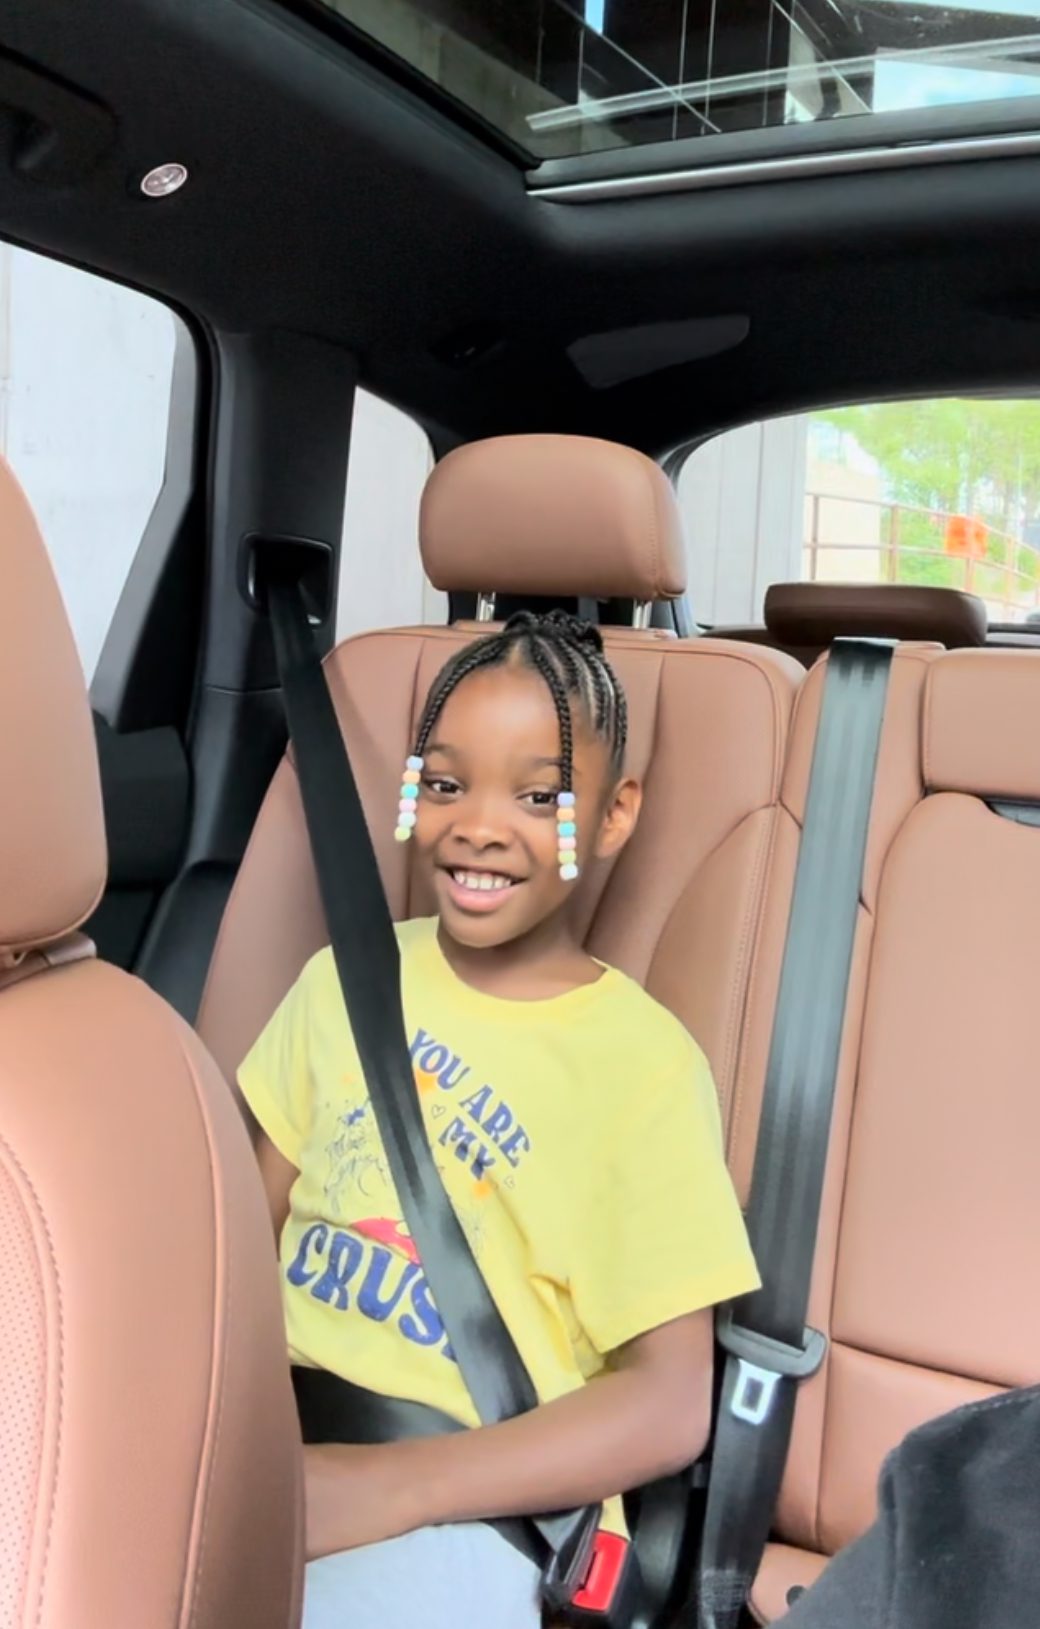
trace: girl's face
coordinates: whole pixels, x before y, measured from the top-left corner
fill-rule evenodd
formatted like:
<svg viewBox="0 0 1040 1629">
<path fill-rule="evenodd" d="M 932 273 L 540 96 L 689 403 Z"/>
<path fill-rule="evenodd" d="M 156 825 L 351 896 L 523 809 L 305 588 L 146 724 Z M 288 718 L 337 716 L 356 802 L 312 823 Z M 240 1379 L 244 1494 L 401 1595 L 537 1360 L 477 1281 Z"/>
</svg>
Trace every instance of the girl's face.
<svg viewBox="0 0 1040 1629">
<path fill-rule="evenodd" d="M 520 938 L 564 908 L 579 883 L 560 880 L 555 797 L 561 788 L 560 735 L 556 708 L 543 678 L 523 664 L 487 668 L 464 679 L 447 701 L 426 746 L 414 838 L 420 860 L 429 870 L 442 925 L 455 942 L 474 948 L 500 946 Z M 616 853 L 631 834 L 638 812 L 641 792 L 632 778 L 616 781 L 611 772 L 609 744 L 594 736 L 579 707 L 574 710 L 573 788 L 576 793 L 578 866 Z"/>
</svg>

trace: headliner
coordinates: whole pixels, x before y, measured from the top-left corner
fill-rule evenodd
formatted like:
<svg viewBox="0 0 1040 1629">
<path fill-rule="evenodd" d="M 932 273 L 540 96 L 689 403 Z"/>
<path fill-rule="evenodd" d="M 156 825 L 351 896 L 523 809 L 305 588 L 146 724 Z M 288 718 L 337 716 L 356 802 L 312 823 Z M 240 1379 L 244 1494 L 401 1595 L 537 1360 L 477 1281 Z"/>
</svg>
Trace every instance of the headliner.
<svg viewBox="0 0 1040 1629">
<path fill-rule="evenodd" d="M 1040 157 L 1005 158 L 574 205 L 531 198 L 518 165 L 332 39 L 263 0 L 96 0 L 73 8 L 63 0 L 0 0 L 3 44 L 104 102 L 117 116 L 116 142 L 77 184 L 55 187 L 0 169 L 0 228 L 6 236 L 156 292 L 219 328 L 289 328 L 332 338 L 359 354 L 364 384 L 423 420 L 438 443 L 531 428 L 605 434 L 657 453 L 734 423 L 821 404 L 911 394 L 1032 389 L 1040 371 Z M 584 382 L 566 348 L 589 333 L 733 315 L 749 319 L 748 335 L 733 349 L 597 389 Z M 148 167 L 172 158 L 185 161 L 193 177 L 182 193 L 156 204 L 139 198 L 135 182 Z M 464 366 L 450 357 L 472 338 L 481 355 Z"/>
</svg>

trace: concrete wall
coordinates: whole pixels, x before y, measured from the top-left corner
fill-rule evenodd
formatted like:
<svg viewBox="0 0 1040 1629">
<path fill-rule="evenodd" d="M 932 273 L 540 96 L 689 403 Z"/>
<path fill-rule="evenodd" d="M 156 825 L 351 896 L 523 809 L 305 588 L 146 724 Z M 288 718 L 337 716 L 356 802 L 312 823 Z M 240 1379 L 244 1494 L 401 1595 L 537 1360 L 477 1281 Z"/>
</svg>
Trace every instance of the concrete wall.
<svg viewBox="0 0 1040 1629">
<path fill-rule="evenodd" d="M 355 409 L 350 456 L 339 586 L 337 630 L 340 637 L 375 627 L 447 621 L 447 598 L 434 590 L 423 573 L 418 546 L 418 509 L 422 488 L 432 463 L 432 452 L 424 432 L 404 414 L 367 393 L 359 391 Z"/>
<path fill-rule="evenodd" d="M 61 585 L 86 673 L 91 675 L 119 595 L 162 480 L 175 326 L 166 308 L 121 287 L 27 252 L 0 244 L 0 445 L 26 490 L 42 528 Z"/>
<path fill-rule="evenodd" d="M 797 580 L 801 575 L 803 508 L 806 480 L 807 420 L 788 417 L 727 432 L 697 450 L 688 458 L 679 478 L 678 490 L 685 521 L 689 564 L 689 595 L 694 618 L 706 624 L 737 624 L 760 621 L 765 588 L 775 581 Z"/>
</svg>

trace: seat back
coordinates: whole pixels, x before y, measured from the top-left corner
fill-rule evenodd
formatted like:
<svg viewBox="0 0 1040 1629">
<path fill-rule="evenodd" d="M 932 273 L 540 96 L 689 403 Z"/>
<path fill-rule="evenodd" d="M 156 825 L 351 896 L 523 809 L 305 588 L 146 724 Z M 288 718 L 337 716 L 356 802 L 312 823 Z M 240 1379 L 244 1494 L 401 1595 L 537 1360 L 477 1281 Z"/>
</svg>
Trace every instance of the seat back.
<svg viewBox="0 0 1040 1629">
<path fill-rule="evenodd" d="M 8 793 L 0 836 L 0 1502 L 0 1626 L 58 1629 L 81 1623 L 116 1629 L 225 1629 L 232 1624 L 291 1629 L 299 1622 L 301 1565 L 299 1454 L 268 1218 L 251 1150 L 224 1081 L 194 1034 L 140 981 L 95 960 L 91 944 L 77 931 L 102 893 L 106 861 L 100 790 L 87 692 L 56 585 L 29 507 L 6 465 L 0 467 L 0 728 Z"/>
<path fill-rule="evenodd" d="M 1040 755 L 1032 720 L 1040 704 L 1040 653 L 968 650 L 943 653 L 904 645 L 896 652 L 883 733 L 809 1316 L 831 1338 L 825 1366 L 801 1390 L 775 1534 L 753 1596 L 763 1622 L 782 1614 L 789 1586 L 811 1582 L 819 1561 L 859 1535 L 874 1517 L 876 1479 L 883 1459 L 909 1429 L 966 1401 L 1040 1380 L 1040 1313 L 1030 1292 L 1040 1217 L 1035 1151 L 1040 1144 L 1040 1096 L 1035 1089 L 1035 985 L 1040 945 Z M 811 672 L 800 696 L 784 784 L 785 819 L 801 823 L 825 662 Z M 780 841 L 766 909 L 766 940 L 787 913 L 793 845 Z M 758 1111 L 751 1091 L 734 1157 L 740 1180 L 747 1183 Z M 765 986 L 749 1020 L 751 1053 L 769 1028 L 771 991 Z"/>
<path fill-rule="evenodd" d="M 777 653 L 714 642 L 667 639 L 652 631 L 606 630 L 606 648 L 629 697 L 629 767 L 645 779 L 645 807 L 635 837 L 616 864 L 600 866 L 584 900 L 582 930 L 591 951 L 630 973 L 682 1018 L 706 1049 L 726 1106 L 740 1079 L 742 1023 L 775 825 L 788 721 L 801 672 Z M 581 438 L 517 436 L 469 446 L 447 457 L 433 474 L 422 509 L 421 540 L 427 570 L 436 586 L 451 591 L 610 595 L 643 603 L 683 591 L 685 579 L 679 520 L 671 487 L 657 466 L 632 450 Z M 226 912 L 198 1020 L 199 1030 L 228 1074 L 235 1069 L 271 1012 L 326 935 L 290 753 L 274 776 Z M 410 851 L 392 841 L 401 772 L 426 692 L 441 666 L 478 631 L 457 627 L 395 630 L 350 639 L 327 659 L 328 680 L 353 762 L 393 914 L 400 919 L 432 909 L 410 867 Z"/>
</svg>

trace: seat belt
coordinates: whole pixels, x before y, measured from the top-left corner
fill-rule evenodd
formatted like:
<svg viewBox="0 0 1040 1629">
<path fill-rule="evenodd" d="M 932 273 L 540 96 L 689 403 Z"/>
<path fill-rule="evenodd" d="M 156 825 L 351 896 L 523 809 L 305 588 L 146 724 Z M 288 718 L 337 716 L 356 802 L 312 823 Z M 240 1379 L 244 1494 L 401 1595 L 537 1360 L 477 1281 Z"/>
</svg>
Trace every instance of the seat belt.
<svg viewBox="0 0 1040 1629">
<path fill-rule="evenodd" d="M 699 1629 L 737 1629 L 766 1545 L 785 1467 L 799 1381 L 818 1371 L 826 1352 L 825 1336 L 805 1327 L 882 723 L 894 645 L 840 639 L 831 647 L 814 750 L 767 1069 L 747 1221 L 763 1287 L 733 1303 L 717 1320 L 717 1339 L 727 1354 L 712 1458 L 699 1573 Z"/>
<path fill-rule="evenodd" d="M 277 663 L 301 796 L 334 959 L 360 1062 L 406 1226 L 414 1242 L 464 1382 L 483 1425 L 498 1423 L 538 1406 L 536 1390 L 481 1273 L 436 1169 L 415 1085 L 402 1004 L 399 948 L 360 798 L 316 648 L 297 572 L 284 560 L 267 567 L 265 585 Z M 580 1511 L 531 1518 L 547 1559 L 542 1579 L 542 1599 L 551 1613 L 562 1613 L 587 1587 L 596 1553 L 600 1505 Z"/>
</svg>

